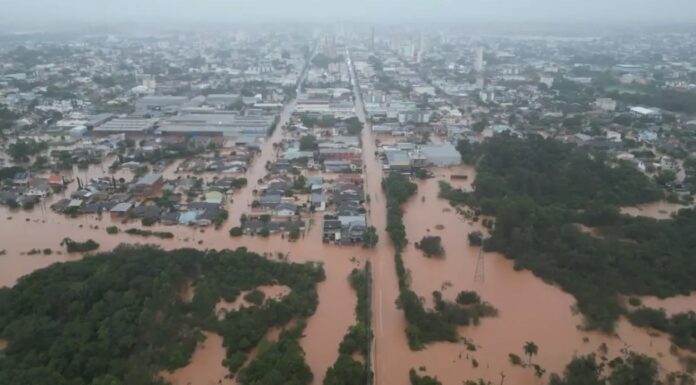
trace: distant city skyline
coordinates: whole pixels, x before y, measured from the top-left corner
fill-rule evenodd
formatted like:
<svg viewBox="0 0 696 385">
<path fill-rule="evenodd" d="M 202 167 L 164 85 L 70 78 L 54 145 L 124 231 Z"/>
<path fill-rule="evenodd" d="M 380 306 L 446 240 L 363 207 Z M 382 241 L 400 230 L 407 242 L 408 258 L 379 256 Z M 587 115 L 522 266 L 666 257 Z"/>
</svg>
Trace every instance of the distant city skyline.
<svg viewBox="0 0 696 385">
<path fill-rule="evenodd" d="M 335 20 L 377 22 L 425 21 L 470 22 L 568 22 L 573 23 L 604 22 L 636 22 L 675 23 L 696 22 L 696 0 L 665 0 L 659 1 L 637 0 L 498 0 L 491 1 L 471 0 L 353 0 L 349 1 L 327 0 L 149 0 L 0 0 L 0 23 L 13 25 L 70 22 L 97 23 L 148 22 L 237 22 L 322 21 Z"/>
</svg>

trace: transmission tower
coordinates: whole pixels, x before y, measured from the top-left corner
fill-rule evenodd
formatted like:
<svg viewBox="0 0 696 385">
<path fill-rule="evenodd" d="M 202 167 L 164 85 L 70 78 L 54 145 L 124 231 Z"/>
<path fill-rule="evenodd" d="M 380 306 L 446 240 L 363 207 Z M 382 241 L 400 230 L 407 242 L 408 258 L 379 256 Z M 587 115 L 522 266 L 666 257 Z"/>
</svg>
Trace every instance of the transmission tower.
<svg viewBox="0 0 696 385">
<path fill-rule="evenodd" d="M 483 248 L 484 250 L 484 240 L 482 240 L 478 254 L 476 266 L 474 278 L 475 282 L 484 282 L 485 276 L 485 266 Z"/>
</svg>

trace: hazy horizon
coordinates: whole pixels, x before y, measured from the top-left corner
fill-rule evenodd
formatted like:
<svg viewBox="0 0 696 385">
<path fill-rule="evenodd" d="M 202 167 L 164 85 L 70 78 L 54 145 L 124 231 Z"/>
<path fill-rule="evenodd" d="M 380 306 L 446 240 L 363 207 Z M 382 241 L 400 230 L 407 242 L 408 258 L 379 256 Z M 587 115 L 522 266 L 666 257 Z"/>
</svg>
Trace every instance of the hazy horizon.
<svg viewBox="0 0 696 385">
<path fill-rule="evenodd" d="M 659 2 L 643 0 L 496 0 L 487 2 L 470 0 L 357 0 L 346 1 L 328 0 L 197 0 L 90 0 L 0 0 L 3 11 L 0 17 L 0 24 L 15 26 L 27 25 L 35 27 L 45 23 L 50 24 L 73 22 L 88 24 L 107 24 L 128 22 L 147 23 L 177 22 L 184 23 L 207 22 L 212 23 L 241 22 L 253 23 L 270 22 L 318 22 L 325 21 L 376 22 L 398 22 L 421 21 L 433 22 L 554 23 L 687 23 L 696 22 L 696 0 L 664 0 Z"/>
</svg>

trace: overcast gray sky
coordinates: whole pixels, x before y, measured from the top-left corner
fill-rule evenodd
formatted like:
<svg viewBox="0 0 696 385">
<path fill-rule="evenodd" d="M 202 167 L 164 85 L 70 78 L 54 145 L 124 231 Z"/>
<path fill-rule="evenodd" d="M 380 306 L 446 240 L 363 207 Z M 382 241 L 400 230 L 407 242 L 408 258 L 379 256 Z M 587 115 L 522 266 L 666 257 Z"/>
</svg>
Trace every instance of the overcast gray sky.
<svg viewBox="0 0 696 385">
<path fill-rule="evenodd" d="M 474 21 L 544 21 L 548 22 L 561 21 L 629 21 L 684 22 L 696 21 L 696 0 L 0 0 L 0 22 L 41 21 L 64 21 L 83 20 L 88 22 L 157 21 L 176 21 L 181 20 L 198 21 L 207 20 L 216 22 L 235 21 L 315 21 L 319 20 L 376 21 L 414 21 L 421 20 Z"/>
</svg>

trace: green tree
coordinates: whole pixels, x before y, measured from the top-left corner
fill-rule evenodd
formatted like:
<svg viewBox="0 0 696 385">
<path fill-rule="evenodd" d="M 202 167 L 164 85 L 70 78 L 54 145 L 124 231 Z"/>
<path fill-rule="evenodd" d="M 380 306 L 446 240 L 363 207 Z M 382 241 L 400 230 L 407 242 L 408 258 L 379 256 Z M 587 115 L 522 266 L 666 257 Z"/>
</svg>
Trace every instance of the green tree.
<svg viewBox="0 0 696 385">
<path fill-rule="evenodd" d="M 379 236 L 378 236 L 376 228 L 373 226 L 368 226 L 365 231 L 363 241 L 363 247 L 368 248 L 374 248 L 377 244 L 379 240 Z"/>
<path fill-rule="evenodd" d="M 532 355 L 533 356 L 538 354 L 538 347 L 535 343 L 531 341 L 528 341 L 524 343 L 523 349 L 528 358 L 529 363 L 531 364 Z"/>
<path fill-rule="evenodd" d="M 315 136 L 311 135 L 306 135 L 300 138 L 300 150 L 303 151 L 312 151 L 316 150 L 318 146 L 317 141 Z"/>
</svg>

